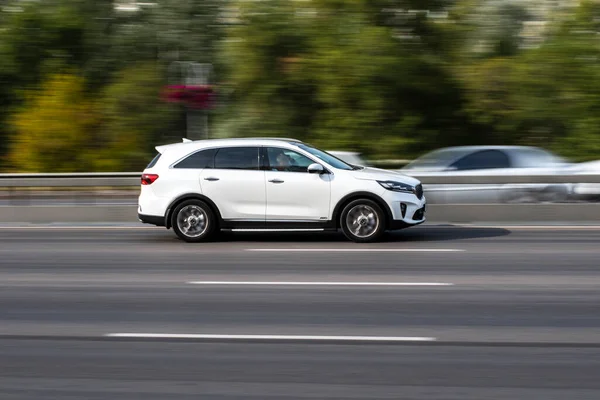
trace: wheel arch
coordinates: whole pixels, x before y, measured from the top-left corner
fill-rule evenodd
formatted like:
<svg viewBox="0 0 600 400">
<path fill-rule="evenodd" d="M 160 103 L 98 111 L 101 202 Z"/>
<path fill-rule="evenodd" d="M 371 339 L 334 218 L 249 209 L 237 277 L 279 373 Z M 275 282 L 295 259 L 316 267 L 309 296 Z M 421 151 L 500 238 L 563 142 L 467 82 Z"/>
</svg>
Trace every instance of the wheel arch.
<svg viewBox="0 0 600 400">
<path fill-rule="evenodd" d="M 217 218 L 217 224 L 220 225 L 222 220 L 221 214 L 218 208 L 214 202 L 210 199 L 204 195 L 197 193 L 189 193 L 180 196 L 173 200 L 167 209 L 165 216 L 165 227 L 168 229 L 172 227 L 171 221 L 173 212 L 176 207 L 183 202 L 189 200 L 197 200 L 205 202 L 211 209 Z"/>
<path fill-rule="evenodd" d="M 390 223 L 393 219 L 393 215 L 391 210 L 387 203 L 379 196 L 369 192 L 354 192 L 349 194 L 348 194 L 338 201 L 338 202 L 334 208 L 332 215 L 332 221 L 337 229 L 341 228 L 340 220 L 341 214 L 345 206 L 351 202 L 355 200 L 363 199 L 367 199 L 373 201 L 382 209 L 385 214 L 385 224 L 386 230 L 390 225 Z"/>
</svg>

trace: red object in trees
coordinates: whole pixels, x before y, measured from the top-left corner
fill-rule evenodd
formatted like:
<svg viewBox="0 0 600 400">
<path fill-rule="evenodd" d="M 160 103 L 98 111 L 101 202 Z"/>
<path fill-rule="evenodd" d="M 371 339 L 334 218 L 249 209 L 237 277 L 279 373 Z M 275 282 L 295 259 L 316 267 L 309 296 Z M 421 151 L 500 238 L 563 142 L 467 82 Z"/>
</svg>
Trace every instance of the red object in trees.
<svg viewBox="0 0 600 400">
<path fill-rule="evenodd" d="M 163 97 L 165 101 L 175 103 L 183 103 L 191 108 L 202 109 L 208 109 L 212 108 L 215 94 L 212 85 L 170 85 L 165 87 Z"/>
</svg>

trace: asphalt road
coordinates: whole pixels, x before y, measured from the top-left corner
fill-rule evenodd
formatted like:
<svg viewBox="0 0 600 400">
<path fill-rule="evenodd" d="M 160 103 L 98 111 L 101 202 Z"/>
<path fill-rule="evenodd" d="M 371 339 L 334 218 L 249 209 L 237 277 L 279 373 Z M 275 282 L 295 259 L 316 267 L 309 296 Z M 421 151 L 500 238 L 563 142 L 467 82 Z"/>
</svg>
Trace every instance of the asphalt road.
<svg viewBox="0 0 600 400">
<path fill-rule="evenodd" d="M 421 226 L 389 235 L 384 243 L 361 245 L 346 242 L 342 236 L 331 234 L 227 235 L 213 243 L 194 245 L 179 242 L 170 231 L 158 228 L 134 228 L 0 227 L 0 399 L 363 399 L 600 399 L 600 228 L 567 228 L 447 227 Z"/>
</svg>

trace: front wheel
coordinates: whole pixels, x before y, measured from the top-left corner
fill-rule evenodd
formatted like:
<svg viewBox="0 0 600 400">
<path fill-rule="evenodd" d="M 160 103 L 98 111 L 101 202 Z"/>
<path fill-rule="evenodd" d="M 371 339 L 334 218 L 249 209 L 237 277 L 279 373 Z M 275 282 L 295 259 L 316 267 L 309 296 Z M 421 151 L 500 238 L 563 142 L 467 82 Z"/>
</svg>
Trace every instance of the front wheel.
<svg viewBox="0 0 600 400">
<path fill-rule="evenodd" d="M 363 243 L 376 241 L 381 238 L 385 230 L 385 216 L 380 206 L 373 201 L 366 199 L 359 199 L 351 202 L 344 208 L 341 214 L 340 226 L 345 236 L 352 241 Z"/>
<path fill-rule="evenodd" d="M 174 210 L 172 216 L 172 227 L 179 238 L 187 242 L 200 242 L 208 240 L 213 234 L 216 229 L 216 219 L 214 214 L 207 204 L 199 200 L 188 200 L 178 205 Z"/>
</svg>

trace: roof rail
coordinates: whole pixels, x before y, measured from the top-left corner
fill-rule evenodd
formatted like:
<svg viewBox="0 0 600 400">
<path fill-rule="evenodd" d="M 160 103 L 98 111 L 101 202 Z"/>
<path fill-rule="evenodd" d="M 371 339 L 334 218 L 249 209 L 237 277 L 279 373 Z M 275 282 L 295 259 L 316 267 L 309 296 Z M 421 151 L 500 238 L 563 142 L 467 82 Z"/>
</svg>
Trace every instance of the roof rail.
<svg viewBox="0 0 600 400">
<path fill-rule="evenodd" d="M 269 137 L 245 137 L 239 138 L 232 137 L 228 138 L 207 139 L 191 140 L 186 138 L 182 138 L 182 142 L 184 143 L 197 142 L 217 140 L 267 140 L 282 141 L 298 143 L 304 143 L 300 140 L 291 138 Z"/>
<path fill-rule="evenodd" d="M 245 137 L 241 138 L 229 138 L 227 139 L 244 140 L 267 140 L 286 141 L 291 142 L 302 143 L 302 141 L 297 139 L 290 138 L 272 137 Z"/>
</svg>

